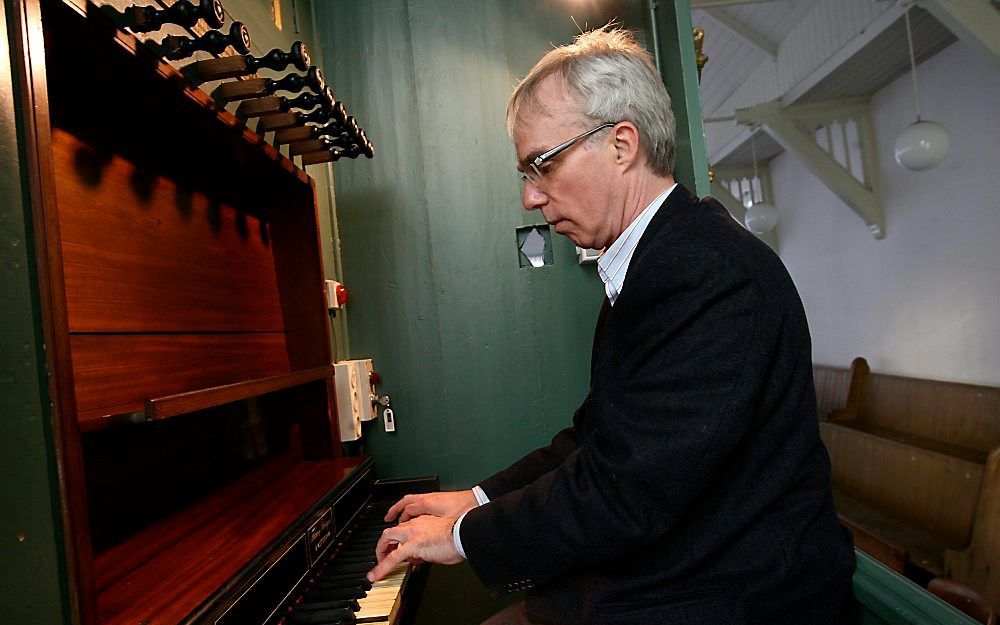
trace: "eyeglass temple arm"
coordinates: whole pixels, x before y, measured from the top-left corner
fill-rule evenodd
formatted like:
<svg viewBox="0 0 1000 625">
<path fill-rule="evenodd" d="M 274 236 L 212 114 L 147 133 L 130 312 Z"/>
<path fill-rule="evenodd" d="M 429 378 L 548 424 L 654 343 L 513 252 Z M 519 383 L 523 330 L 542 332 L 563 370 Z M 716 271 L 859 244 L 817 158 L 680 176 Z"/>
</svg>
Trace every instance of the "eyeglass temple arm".
<svg viewBox="0 0 1000 625">
<path fill-rule="evenodd" d="M 530 164 L 534 167 L 538 166 L 575 143 L 603 129 L 615 126 L 615 123 L 608 122 L 570 139 L 563 143 L 534 158 Z"/>
</svg>

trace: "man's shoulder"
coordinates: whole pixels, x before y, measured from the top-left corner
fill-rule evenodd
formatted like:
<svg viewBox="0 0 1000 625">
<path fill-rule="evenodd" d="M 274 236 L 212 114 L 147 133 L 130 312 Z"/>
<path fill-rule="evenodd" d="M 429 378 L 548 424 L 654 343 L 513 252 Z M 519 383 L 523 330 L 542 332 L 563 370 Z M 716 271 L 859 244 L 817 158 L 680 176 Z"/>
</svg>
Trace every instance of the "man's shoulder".
<svg viewBox="0 0 1000 625">
<path fill-rule="evenodd" d="M 758 263 L 776 257 L 772 250 L 735 220 L 719 202 L 710 196 L 699 198 L 681 188 L 681 196 L 665 203 L 655 219 L 661 223 L 651 224 L 649 242 L 641 251 L 643 256 L 651 255 L 654 264 L 684 261 L 740 265 L 749 262 Z"/>
<path fill-rule="evenodd" d="M 753 281 L 763 290 L 774 293 L 794 288 L 788 272 L 778 256 L 769 246 L 747 230 L 716 199 L 709 196 L 699 198 L 680 186 L 681 195 L 666 203 L 656 217 L 660 223 L 651 225 L 649 238 L 637 253 L 634 267 L 630 267 L 629 276 L 645 284 L 680 281 L 684 282 L 712 280 L 722 288 L 726 280 Z"/>
</svg>

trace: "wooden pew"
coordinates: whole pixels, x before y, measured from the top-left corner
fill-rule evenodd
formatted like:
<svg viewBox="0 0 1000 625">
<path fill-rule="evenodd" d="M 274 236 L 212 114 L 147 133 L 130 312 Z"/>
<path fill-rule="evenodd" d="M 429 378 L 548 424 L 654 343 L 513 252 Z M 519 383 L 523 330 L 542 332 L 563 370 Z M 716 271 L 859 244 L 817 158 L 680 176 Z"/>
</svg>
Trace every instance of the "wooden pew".
<svg viewBox="0 0 1000 625">
<path fill-rule="evenodd" d="M 893 568 L 915 569 L 930 577 L 943 576 L 963 583 L 986 597 L 996 607 L 1000 607 L 1000 388 L 871 373 L 864 359 L 858 358 L 849 370 L 817 365 L 815 371 L 821 435 L 831 455 L 835 498 L 842 520 L 854 532 L 856 543 Z"/>
</svg>

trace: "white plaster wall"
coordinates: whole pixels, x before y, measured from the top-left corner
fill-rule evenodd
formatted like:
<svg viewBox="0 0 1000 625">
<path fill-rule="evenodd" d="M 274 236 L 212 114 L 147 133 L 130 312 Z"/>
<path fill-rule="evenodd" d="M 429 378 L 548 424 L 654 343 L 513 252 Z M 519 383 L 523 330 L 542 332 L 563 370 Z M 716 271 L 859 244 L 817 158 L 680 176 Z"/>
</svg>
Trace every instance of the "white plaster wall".
<svg viewBox="0 0 1000 625">
<path fill-rule="evenodd" d="M 874 95 L 872 102 L 877 132 L 887 229 L 885 240 L 875 240 L 860 219 L 813 176 L 793 154 L 785 153 L 770 163 L 778 213 L 780 253 L 802 295 L 813 337 L 814 362 L 846 367 L 855 356 L 865 356 L 875 371 L 912 376 L 1000 386 L 1000 74 L 959 41 L 918 66 L 923 117 L 944 124 L 951 133 L 951 151 L 946 161 L 935 169 L 917 174 L 897 166 L 891 154 L 896 137 L 913 119 L 913 100 L 909 74 L 901 77 Z"/>
</svg>

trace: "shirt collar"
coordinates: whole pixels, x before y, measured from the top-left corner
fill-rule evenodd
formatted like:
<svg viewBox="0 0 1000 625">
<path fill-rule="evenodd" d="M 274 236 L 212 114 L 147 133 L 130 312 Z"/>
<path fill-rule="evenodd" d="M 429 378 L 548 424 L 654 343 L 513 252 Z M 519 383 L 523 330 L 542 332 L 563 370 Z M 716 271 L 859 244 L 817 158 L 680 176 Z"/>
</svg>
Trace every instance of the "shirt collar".
<svg viewBox="0 0 1000 625">
<path fill-rule="evenodd" d="M 649 203 L 619 236 L 612 245 L 607 248 L 598 261 L 598 273 L 605 286 L 605 291 L 612 306 L 621 291 L 632 255 L 647 226 L 667 197 L 678 184 L 674 183 Z"/>
</svg>

